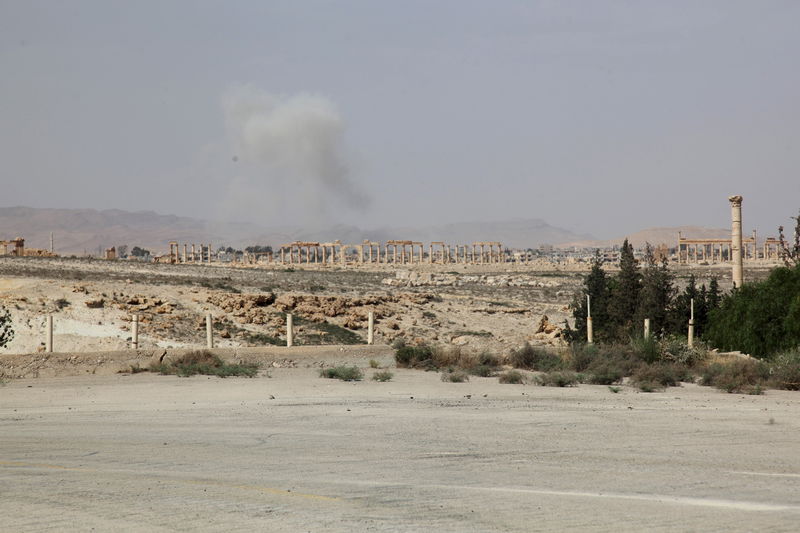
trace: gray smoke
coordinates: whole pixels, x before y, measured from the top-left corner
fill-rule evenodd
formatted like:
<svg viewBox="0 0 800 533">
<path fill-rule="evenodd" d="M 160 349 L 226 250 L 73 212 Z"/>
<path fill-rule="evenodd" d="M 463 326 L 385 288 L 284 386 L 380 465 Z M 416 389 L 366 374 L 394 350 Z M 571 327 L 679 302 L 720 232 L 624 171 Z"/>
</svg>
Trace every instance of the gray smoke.
<svg viewBox="0 0 800 533">
<path fill-rule="evenodd" d="M 237 161 L 241 162 L 241 174 L 233 182 L 240 190 L 232 192 L 241 196 L 241 190 L 253 191 L 263 190 L 265 184 L 273 195 L 283 196 L 280 201 L 296 200 L 316 212 L 317 216 L 324 212 L 331 199 L 353 209 L 364 209 L 368 203 L 368 196 L 362 192 L 352 180 L 344 148 L 344 123 L 333 102 L 324 97 L 310 94 L 283 96 L 270 94 L 252 85 L 240 85 L 231 88 L 223 95 L 223 106 L 228 135 Z"/>
</svg>

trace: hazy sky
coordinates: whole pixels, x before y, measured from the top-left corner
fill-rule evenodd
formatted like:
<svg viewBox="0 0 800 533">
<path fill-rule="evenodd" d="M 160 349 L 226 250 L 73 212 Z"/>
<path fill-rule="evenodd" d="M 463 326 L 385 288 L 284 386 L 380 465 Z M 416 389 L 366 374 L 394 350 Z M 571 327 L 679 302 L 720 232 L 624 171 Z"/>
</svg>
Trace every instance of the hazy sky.
<svg viewBox="0 0 800 533">
<path fill-rule="evenodd" d="M 780 1 L 412 1 L 62 1 L 0 0 L 0 205 L 145 209 L 195 217 L 291 224 L 351 223 L 366 227 L 534 217 L 598 237 L 614 237 L 646 227 L 689 224 L 729 226 L 728 194 L 744 195 L 744 228 L 772 232 L 800 208 L 800 1 Z"/>
</svg>

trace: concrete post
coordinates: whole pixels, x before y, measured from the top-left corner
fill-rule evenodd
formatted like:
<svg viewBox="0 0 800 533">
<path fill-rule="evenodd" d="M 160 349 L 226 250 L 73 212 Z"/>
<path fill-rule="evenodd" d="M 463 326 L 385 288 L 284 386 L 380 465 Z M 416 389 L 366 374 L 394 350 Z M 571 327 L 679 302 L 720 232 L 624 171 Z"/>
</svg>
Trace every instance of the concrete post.
<svg viewBox="0 0 800 533">
<path fill-rule="evenodd" d="M 132 317 L 132 340 L 131 345 L 132 349 L 137 350 L 139 347 L 138 337 L 139 331 L 139 315 L 135 313 Z"/>
<path fill-rule="evenodd" d="M 742 245 L 742 217 L 741 213 L 742 197 L 738 195 L 729 197 L 729 202 L 731 203 L 732 215 L 732 224 L 731 241 L 733 266 L 732 269 L 732 276 L 734 287 L 741 287 L 743 282 Z"/>
<path fill-rule="evenodd" d="M 206 344 L 208 349 L 214 348 L 213 337 L 213 326 L 212 317 L 211 313 L 207 313 L 206 318 Z"/>
<path fill-rule="evenodd" d="M 288 313 L 286 318 L 287 330 L 287 347 L 293 347 L 293 315 Z"/>
<path fill-rule="evenodd" d="M 51 353 L 53 352 L 53 316 L 48 314 L 46 318 L 46 352 Z"/>
<path fill-rule="evenodd" d="M 592 345 L 593 341 L 593 326 L 591 314 L 590 297 L 591 296 L 587 295 L 587 343 Z"/>
<path fill-rule="evenodd" d="M 644 338 L 646 339 L 650 337 L 650 319 L 645 317 L 644 322 Z"/>
<path fill-rule="evenodd" d="M 694 317 L 694 301 L 692 298 L 690 301 L 690 318 L 688 328 L 688 333 L 687 344 L 689 348 L 693 348 L 694 338 L 694 330 L 695 326 Z"/>
<path fill-rule="evenodd" d="M 367 341 L 368 345 L 372 345 L 374 342 L 374 312 L 370 311 L 368 314 L 368 337 Z"/>
</svg>

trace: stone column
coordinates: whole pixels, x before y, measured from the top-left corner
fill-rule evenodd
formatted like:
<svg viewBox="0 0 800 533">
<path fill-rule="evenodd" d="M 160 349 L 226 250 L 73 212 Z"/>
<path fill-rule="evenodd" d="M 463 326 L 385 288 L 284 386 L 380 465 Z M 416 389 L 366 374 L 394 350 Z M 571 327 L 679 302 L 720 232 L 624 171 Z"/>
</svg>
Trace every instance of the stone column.
<svg viewBox="0 0 800 533">
<path fill-rule="evenodd" d="M 206 313 L 206 345 L 208 349 L 214 348 L 213 335 L 213 322 L 211 313 Z"/>
<path fill-rule="evenodd" d="M 53 353 L 53 319 L 52 315 L 48 314 L 46 318 L 46 353 Z"/>
<path fill-rule="evenodd" d="M 647 339 L 650 337 L 650 319 L 645 317 L 644 322 L 644 338 Z"/>
<path fill-rule="evenodd" d="M 368 345 L 372 345 L 374 342 L 374 312 L 370 311 L 368 314 L 368 337 L 367 341 Z"/>
<path fill-rule="evenodd" d="M 688 328 L 688 332 L 687 345 L 691 348 L 693 347 L 694 335 L 695 322 L 694 321 L 694 301 L 692 298 L 690 301 L 690 318 Z"/>
<path fill-rule="evenodd" d="M 212 257 L 212 243 L 208 243 L 208 249 L 207 262 L 210 263 L 211 263 Z"/>
<path fill-rule="evenodd" d="M 293 347 L 293 315 L 288 313 L 286 317 L 287 331 L 287 347 Z"/>
<path fill-rule="evenodd" d="M 139 346 L 138 338 L 139 328 L 139 315 L 135 313 L 132 317 L 132 337 L 131 335 L 132 340 L 131 345 L 132 349 L 137 350 Z"/>
<path fill-rule="evenodd" d="M 742 197 L 738 195 L 729 197 L 729 202 L 731 203 L 732 215 L 732 232 L 731 241 L 733 265 L 732 270 L 732 276 L 734 287 L 741 287 L 743 283 L 742 245 L 742 217 L 741 213 Z"/>
<path fill-rule="evenodd" d="M 187 245 L 188 244 L 184 243 L 183 248 L 183 263 L 186 263 L 187 261 Z"/>
</svg>

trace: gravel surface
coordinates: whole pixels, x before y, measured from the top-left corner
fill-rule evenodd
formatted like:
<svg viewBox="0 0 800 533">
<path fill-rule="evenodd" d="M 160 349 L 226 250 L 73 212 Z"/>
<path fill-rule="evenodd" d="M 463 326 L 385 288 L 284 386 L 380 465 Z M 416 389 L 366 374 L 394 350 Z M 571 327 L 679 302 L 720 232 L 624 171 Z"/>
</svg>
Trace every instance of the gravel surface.
<svg viewBox="0 0 800 533">
<path fill-rule="evenodd" d="M 146 374 L 12 380 L 0 387 L 0 528 L 9 531 L 432 531 L 451 532 L 522 531 L 796 531 L 800 513 L 800 463 L 798 394 L 771 390 L 762 396 L 731 395 L 691 384 L 645 395 L 625 386 L 615 395 L 607 387 L 583 385 L 567 389 L 499 384 L 496 378 L 472 378 L 467 384 L 442 383 L 437 373 L 396 369 L 393 382 L 379 383 L 369 380 L 349 383 L 322 379 L 312 368 L 277 368 L 255 379 L 180 378 Z"/>
</svg>

